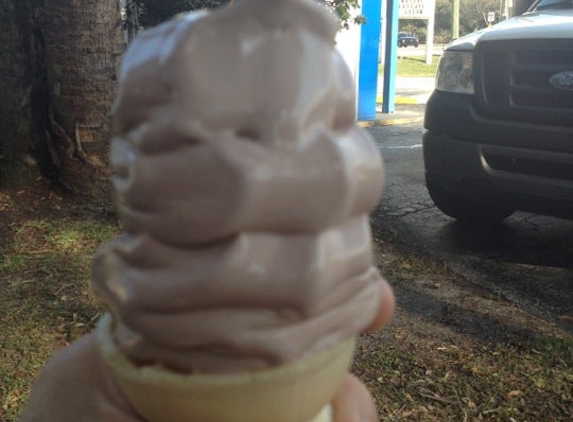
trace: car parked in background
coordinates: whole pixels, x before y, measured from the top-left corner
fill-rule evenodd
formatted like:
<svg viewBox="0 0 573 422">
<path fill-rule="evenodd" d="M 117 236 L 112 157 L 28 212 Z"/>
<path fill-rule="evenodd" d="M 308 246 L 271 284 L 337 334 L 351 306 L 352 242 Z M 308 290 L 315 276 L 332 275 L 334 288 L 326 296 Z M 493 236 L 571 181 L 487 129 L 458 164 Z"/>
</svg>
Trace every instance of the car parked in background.
<svg viewBox="0 0 573 422">
<path fill-rule="evenodd" d="M 399 32 L 401 33 L 398 33 L 398 47 L 406 47 L 411 46 L 418 47 L 419 43 L 419 41 L 417 37 L 410 33 L 403 32 Z"/>
<path fill-rule="evenodd" d="M 573 219 L 573 0 L 538 0 L 523 15 L 503 21 L 494 26 L 458 39 L 448 46 L 439 63 L 436 79 L 436 87 L 426 106 L 423 140 L 426 186 L 436 206 L 447 215 L 460 220 L 502 220 L 517 210 L 521 210 Z"/>
</svg>

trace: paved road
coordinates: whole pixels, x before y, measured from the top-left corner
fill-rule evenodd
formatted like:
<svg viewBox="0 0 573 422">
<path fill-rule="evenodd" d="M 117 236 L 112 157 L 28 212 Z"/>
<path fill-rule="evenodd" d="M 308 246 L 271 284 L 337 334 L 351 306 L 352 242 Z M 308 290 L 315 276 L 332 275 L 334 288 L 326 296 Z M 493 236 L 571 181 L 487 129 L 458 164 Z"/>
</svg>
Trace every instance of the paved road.
<svg viewBox="0 0 573 422">
<path fill-rule="evenodd" d="M 478 285 L 517 304 L 527 310 L 564 325 L 568 330 L 573 328 L 564 316 L 573 317 L 573 221 L 559 219 L 518 212 L 498 226 L 463 226 L 441 213 L 433 204 L 426 190 L 424 183 L 421 137 L 423 128 L 421 123 L 368 128 L 383 154 L 386 171 L 386 186 L 380 205 L 373 215 L 374 226 L 389 239 L 400 243 L 432 257 Z"/>
<path fill-rule="evenodd" d="M 398 55 L 404 57 L 426 56 L 426 49 L 428 47 L 424 44 L 417 47 L 413 47 L 413 46 L 398 48 Z M 446 46 L 445 44 L 438 44 L 433 46 L 433 50 L 432 55 L 441 55 L 443 52 Z"/>
<path fill-rule="evenodd" d="M 426 104 L 427 101 L 434 89 L 435 83 L 435 77 L 397 77 L 395 86 L 396 94 L 395 100 L 397 104 Z M 381 103 L 383 90 L 383 77 L 379 77 L 378 81 L 377 90 L 379 98 L 379 103 Z"/>
</svg>

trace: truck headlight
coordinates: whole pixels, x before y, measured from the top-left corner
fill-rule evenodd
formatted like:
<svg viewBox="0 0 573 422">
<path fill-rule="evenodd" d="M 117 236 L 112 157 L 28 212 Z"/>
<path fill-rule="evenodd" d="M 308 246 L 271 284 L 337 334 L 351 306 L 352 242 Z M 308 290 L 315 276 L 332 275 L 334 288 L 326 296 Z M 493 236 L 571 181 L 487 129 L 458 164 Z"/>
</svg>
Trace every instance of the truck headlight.
<svg viewBox="0 0 573 422">
<path fill-rule="evenodd" d="M 473 57 L 471 52 L 445 51 L 439 62 L 436 78 L 436 89 L 443 91 L 456 93 L 469 94 L 474 94 L 473 71 Z"/>
</svg>

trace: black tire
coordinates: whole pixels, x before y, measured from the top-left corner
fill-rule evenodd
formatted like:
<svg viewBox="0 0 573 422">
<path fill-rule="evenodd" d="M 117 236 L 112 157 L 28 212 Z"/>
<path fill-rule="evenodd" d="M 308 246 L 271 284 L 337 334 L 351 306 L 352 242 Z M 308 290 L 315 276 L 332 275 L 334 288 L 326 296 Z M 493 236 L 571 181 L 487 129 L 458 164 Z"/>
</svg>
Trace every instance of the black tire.
<svg viewBox="0 0 573 422">
<path fill-rule="evenodd" d="M 457 220 L 468 222 L 499 222 L 510 216 L 515 210 L 511 205 L 504 202 L 493 195 L 489 198 L 484 198 L 480 199 L 475 196 L 465 196 L 448 190 L 426 177 L 426 184 L 429 194 L 437 208 L 445 214 Z"/>
</svg>

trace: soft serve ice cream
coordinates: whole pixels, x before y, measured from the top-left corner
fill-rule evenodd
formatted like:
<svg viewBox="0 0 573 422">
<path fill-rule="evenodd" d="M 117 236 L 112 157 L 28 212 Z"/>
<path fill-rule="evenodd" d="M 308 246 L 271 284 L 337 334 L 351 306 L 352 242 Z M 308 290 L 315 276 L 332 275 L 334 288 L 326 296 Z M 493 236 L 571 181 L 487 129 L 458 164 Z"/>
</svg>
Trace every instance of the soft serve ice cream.
<svg viewBox="0 0 573 422">
<path fill-rule="evenodd" d="M 381 278 L 372 263 L 368 213 L 377 204 L 383 180 L 379 153 L 367 134 L 355 126 L 355 100 L 353 79 L 332 40 L 339 27 L 336 19 L 308 0 L 242 0 L 216 12 L 188 14 L 145 32 L 134 41 L 125 56 L 115 110 L 111 160 L 117 171 L 113 179 L 125 233 L 104 246 L 97 254 L 93 266 L 93 287 L 113 315 L 115 344 L 134 364 L 156 366 L 184 373 L 241 373 L 280 366 L 311 356 L 355 336 L 374 319 L 379 305 Z"/>
</svg>

